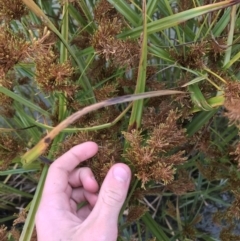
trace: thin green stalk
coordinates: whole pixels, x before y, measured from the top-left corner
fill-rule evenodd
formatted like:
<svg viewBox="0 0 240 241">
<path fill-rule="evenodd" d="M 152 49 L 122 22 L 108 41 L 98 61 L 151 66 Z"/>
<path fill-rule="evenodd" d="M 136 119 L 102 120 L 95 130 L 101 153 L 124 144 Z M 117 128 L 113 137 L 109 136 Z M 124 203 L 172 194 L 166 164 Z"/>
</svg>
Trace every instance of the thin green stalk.
<svg viewBox="0 0 240 241">
<path fill-rule="evenodd" d="M 231 9 L 230 26 L 228 36 L 227 42 L 227 46 L 228 46 L 225 52 L 224 60 L 223 65 L 224 67 L 222 68 L 226 68 L 225 67 L 230 60 L 231 58 L 232 50 L 232 46 L 234 34 L 235 28 L 236 19 L 237 5 L 234 5 Z"/>
<path fill-rule="evenodd" d="M 33 231 L 35 224 L 35 216 L 41 199 L 41 195 L 43 188 L 48 169 L 47 165 L 45 165 L 42 172 L 36 191 L 31 203 L 30 209 L 21 234 L 19 241 L 31 241 Z"/>
<path fill-rule="evenodd" d="M 209 68 L 205 67 L 204 66 L 204 70 L 212 74 L 213 75 L 225 84 L 227 83 L 226 80 L 225 80 L 220 76 L 215 73 L 215 72 L 210 70 Z"/>
<path fill-rule="evenodd" d="M 178 230 L 179 230 L 181 234 L 182 231 L 182 225 L 180 213 L 179 206 L 179 197 L 177 197 L 176 202 L 176 217 L 178 226 Z"/>
<path fill-rule="evenodd" d="M 65 0 L 62 9 L 63 20 L 62 23 L 61 32 L 62 36 L 66 43 L 68 43 L 69 21 L 68 4 L 69 6 L 68 0 Z M 59 113 L 58 120 L 61 121 L 65 118 L 66 114 L 67 107 L 66 104 L 67 103 L 66 100 L 67 95 L 66 92 L 65 92 L 58 94 L 59 108 Z M 64 63 L 68 61 L 68 51 L 64 43 L 62 41 L 60 44 L 60 63 Z"/>
<path fill-rule="evenodd" d="M 87 23 L 83 16 L 82 17 L 80 13 L 79 15 L 79 11 L 71 4 L 69 4 L 69 15 L 82 26 L 86 27 L 86 31 L 88 32 L 92 32 L 90 27 L 91 23 Z M 78 31 L 74 33 L 73 37 L 76 36 L 77 33 L 80 29 Z"/>
<path fill-rule="evenodd" d="M 220 9 L 213 20 L 212 18 L 212 14 L 209 14 L 208 17 L 204 18 L 207 20 L 208 25 L 206 26 L 207 30 L 205 34 L 205 38 L 206 37 L 210 34 L 211 34 L 211 37 L 214 38 L 216 37 L 214 36 L 218 36 L 213 34 L 213 30 L 212 30 L 215 25 L 216 27 L 216 21 L 218 20 L 219 16 L 220 15 L 222 11 Z"/>
<path fill-rule="evenodd" d="M 141 54 L 138 71 L 137 84 L 136 83 L 135 93 L 141 93 L 145 91 L 146 81 L 147 60 L 147 25 L 146 6 L 146 2 L 147 1 L 143 0 L 143 32 L 142 37 Z M 140 128 L 142 118 L 143 106 L 144 100 L 139 100 L 134 102 L 130 119 L 129 124 L 129 128 L 132 129 L 136 129 Z"/>
<path fill-rule="evenodd" d="M 221 35 L 229 24 L 230 16 L 230 14 L 231 8 L 229 8 L 225 10 L 224 13 L 212 29 L 212 34 L 216 37 L 222 36 Z M 218 16 L 221 12 L 219 10 Z"/>
<path fill-rule="evenodd" d="M 141 222 L 137 221 L 137 227 L 138 237 L 138 241 L 142 241 L 142 236 L 140 223 Z"/>
<path fill-rule="evenodd" d="M 79 6 L 83 12 L 85 17 L 86 17 L 88 21 L 86 22 L 91 23 L 91 27 L 93 30 L 97 30 L 95 29 L 97 28 L 95 23 L 93 22 L 93 18 L 92 14 L 89 9 L 89 8 L 86 3 L 85 1 L 81 0 L 77 0 L 77 2 Z"/>
<path fill-rule="evenodd" d="M 151 17 L 154 13 L 156 10 L 158 2 L 158 0 L 150 0 L 152 1 L 147 1 L 147 7 L 146 5 L 147 9 L 147 15 L 150 19 Z"/>
<path fill-rule="evenodd" d="M 177 36 L 178 42 L 180 44 L 184 43 L 183 42 L 183 39 L 182 39 L 180 31 L 178 26 L 175 27 L 175 28 Z M 164 0 L 165 4 L 165 7 L 166 5 L 168 11 L 170 15 L 170 16 L 174 15 L 174 14 L 171 7 L 169 2 L 168 0 Z"/>
</svg>

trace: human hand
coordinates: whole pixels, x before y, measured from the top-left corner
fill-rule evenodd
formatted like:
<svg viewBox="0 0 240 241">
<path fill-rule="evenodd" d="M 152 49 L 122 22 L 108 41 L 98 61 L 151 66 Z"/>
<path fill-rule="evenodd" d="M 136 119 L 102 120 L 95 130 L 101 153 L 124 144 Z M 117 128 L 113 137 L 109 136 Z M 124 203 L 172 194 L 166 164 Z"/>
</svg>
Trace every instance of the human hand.
<svg viewBox="0 0 240 241">
<path fill-rule="evenodd" d="M 86 167 L 74 169 L 79 163 L 95 155 L 98 150 L 98 146 L 93 142 L 86 142 L 74 147 L 52 163 L 49 169 L 44 188 L 41 201 L 36 216 L 36 225 L 38 241 L 116 241 L 118 232 L 117 227 L 118 216 L 121 208 L 125 200 L 130 182 L 131 174 L 129 167 L 122 163 L 116 164 L 110 169 L 103 183 L 99 193 L 97 193 L 99 188 L 91 170 Z M 86 201 L 89 203 L 78 210 L 77 205 L 77 204 Z"/>
</svg>

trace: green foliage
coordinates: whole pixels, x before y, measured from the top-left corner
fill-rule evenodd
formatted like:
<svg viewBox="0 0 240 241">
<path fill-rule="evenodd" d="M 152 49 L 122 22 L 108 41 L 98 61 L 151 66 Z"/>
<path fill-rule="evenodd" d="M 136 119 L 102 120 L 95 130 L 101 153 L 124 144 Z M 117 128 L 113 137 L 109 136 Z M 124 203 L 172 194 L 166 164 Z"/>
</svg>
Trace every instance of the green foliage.
<svg viewBox="0 0 240 241">
<path fill-rule="evenodd" d="M 89 140 L 95 141 L 102 146 L 98 155 L 86 163 L 94 172 L 97 180 L 101 183 L 111 165 L 117 162 L 124 162 L 129 164 L 134 174 L 128 196 L 119 218 L 119 240 L 207 240 L 215 240 L 212 236 L 196 228 L 201 221 L 203 208 L 209 204 L 221 204 L 224 209 L 215 213 L 212 220 L 219 224 L 227 223 L 220 235 L 221 240 L 229 240 L 237 237 L 233 232 L 236 222 L 240 217 L 239 207 L 240 197 L 240 176 L 238 171 L 240 167 L 239 114 L 240 99 L 239 66 L 239 32 L 240 22 L 238 1 L 162 0 L 137 1 L 95 0 L 84 1 L 56 0 L 43 1 L 21 0 L 8 1 L 0 0 L 0 124 L 0 223 L 6 224 L 15 219 L 10 233 L 3 225 L 0 231 L 0 240 L 35 240 L 34 220 L 48 168 L 37 159 L 26 169 L 22 168 L 21 158 L 28 150 L 31 155 L 37 154 L 30 150 L 53 128 L 71 114 L 84 107 L 112 97 L 148 91 L 169 89 L 185 91 L 185 95 L 162 96 L 152 99 L 135 101 L 127 106 L 119 104 L 86 115 L 57 135 L 44 155 L 53 160 L 74 145 Z M 225 202 L 221 197 L 222 192 L 231 194 L 233 201 Z M 16 228 L 18 223 L 24 223 L 23 229 Z M 21 210 L 16 220 L 16 214 L 21 206 Z"/>
</svg>

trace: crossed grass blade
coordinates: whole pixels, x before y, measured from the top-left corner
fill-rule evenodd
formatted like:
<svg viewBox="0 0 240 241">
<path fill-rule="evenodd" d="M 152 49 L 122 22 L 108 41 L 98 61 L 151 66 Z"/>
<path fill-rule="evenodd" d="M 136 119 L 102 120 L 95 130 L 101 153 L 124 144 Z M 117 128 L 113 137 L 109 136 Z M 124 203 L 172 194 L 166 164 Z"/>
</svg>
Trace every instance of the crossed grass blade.
<svg viewBox="0 0 240 241">
<path fill-rule="evenodd" d="M 142 37 L 141 54 L 139 63 L 138 72 L 137 82 L 136 84 L 135 93 L 141 93 L 145 91 L 146 83 L 147 60 L 147 28 L 146 1 L 143 1 L 143 7 L 142 11 L 143 15 L 143 33 Z M 140 127 L 142 118 L 143 108 L 143 99 L 133 102 L 133 106 L 129 123 L 129 129 L 137 129 Z"/>
<path fill-rule="evenodd" d="M 229 7 L 236 4 L 240 3 L 240 0 L 231 0 L 227 1 L 222 1 L 220 2 L 198 7 L 178 13 L 155 21 L 147 24 L 147 30 L 148 34 L 152 34 L 160 31 L 165 29 L 173 27 L 190 19 L 192 19 L 217 10 Z M 117 36 L 120 38 L 135 38 L 139 37 L 143 30 L 143 26 L 139 26 L 134 29 L 126 31 L 125 31 Z"/>
<path fill-rule="evenodd" d="M 22 162 L 25 167 L 30 164 L 40 156 L 46 149 L 55 137 L 64 129 L 73 123 L 77 120 L 82 116 L 93 111 L 100 109 L 100 108 L 109 106 L 122 103 L 134 101 L 141 99 L 154 97 L 159 96 L 177 94 L 185 94 L 185 92 L 173 90 L 161 90 L 157 91 L 154 91 L 143 93 L 132 95 L 128 95 L 120 97 L 118 97 L 110 99 L 91 105 L 80 110 L 76 112 L 67 118 L 58 125 L 48 133 L 46 137 L 45 137 L 35 146 L 30 150 L 23 155 L 21 159 L 22 159 Z"/>
</svg>

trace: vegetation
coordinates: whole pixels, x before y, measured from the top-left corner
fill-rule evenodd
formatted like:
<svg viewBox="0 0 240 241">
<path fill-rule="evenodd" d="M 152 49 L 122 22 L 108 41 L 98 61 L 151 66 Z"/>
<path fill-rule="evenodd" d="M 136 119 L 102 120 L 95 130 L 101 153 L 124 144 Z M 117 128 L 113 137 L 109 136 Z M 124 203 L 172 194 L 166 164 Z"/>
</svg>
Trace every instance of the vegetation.
<svg viewBox="0 0 240 241">
<path fill-rule="evenodd" d="M 235 233 L 236 221 L 240 219 L 240 153 L 239 130 L 240 121 L 239 42 L 240 21 L 238 0 L 215 1 L 201 0 L 142 0 L 97 0 L 51 0 L 47 1 L 37 0 L 0 0 L 0 98 L 1 102 L 0 155 L 0 221 L 2 225 L 0 231 L 0 240 L 19 240 L 23 241 L 36 240 L 34 220 L 48 168 L 48 164 L 43 164 L 41 155 L 53 160 L 75 145 L 88 140 L 93 140 L 100 145 L 99 154 L 84 164 L 92 168 L 97 180 L 101 183 L 110 167 L 117 162 L 127 163 L 131 167 L 133 174 L 130 190 L 119 219 L 119 240 L 157 240 L 161 241 L 180 240 L 217 240 L 211 234 L 197 228 L 197 224 L 201 222 L 203 207 L 213 203 L 221 204 L 222 208 L 214 213 L 213 221 L 223 227 L 218 238 L 223 241 L 240 240 L 239 236 Z M 128 104 L 116 104 L 85 115 L 73 123 L 67 123 L 57 136 L 51 136 L 49 146 L 39 141 L 49 135 L 51 130 L 69 116 L 84 107 L 114 97 L 164 89 L 168 95 L 138 100 Z M 223 201 L 222 194 L 231 194 L 232 200 Z M 185 92 L 172 95 L 176 90 Z"/>
</svg>

